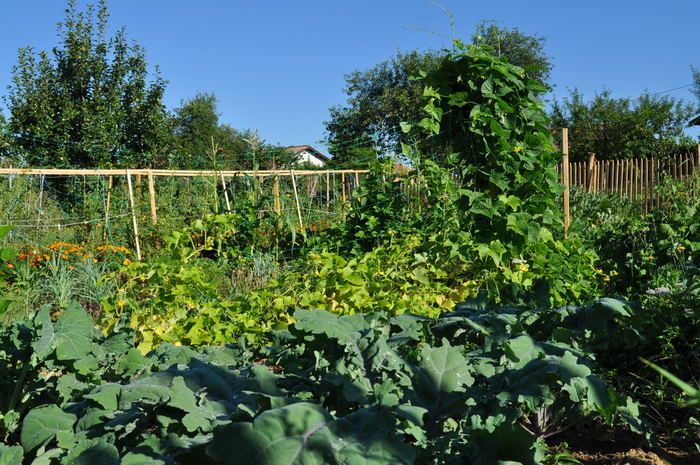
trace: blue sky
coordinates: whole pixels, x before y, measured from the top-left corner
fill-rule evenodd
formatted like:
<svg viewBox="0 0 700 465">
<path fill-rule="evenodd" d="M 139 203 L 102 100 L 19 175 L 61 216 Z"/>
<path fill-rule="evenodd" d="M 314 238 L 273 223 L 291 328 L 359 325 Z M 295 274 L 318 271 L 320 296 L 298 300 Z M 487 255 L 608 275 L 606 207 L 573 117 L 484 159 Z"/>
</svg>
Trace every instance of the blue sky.
<svg viewBox="0 0 700 465">
<path fill-rule="evenodd" d="M 213 92 L 219 97 L 222 121 L 239 128 L 257 128 L 267 141 L 291 145 L 316 143 L 324 137 L 323 121 L 328 118 L 328 106 L 344 102 L 343 75 L 354 70 L 368 68 L 400 50 L 439 48 L 448 45 L 452 35 L 449 18 L 438 4 L 421 0 L 263 0 L 251 1 L 197 0 L 110 0 L 112 27 L 126 25 L 129 37 L 145 47 L 150 64 L 157 64 L 169 83 L 165 101 L 170 108 L 199 92 Z M 546 53 L 553 58 L 555 94 L 562 95 L 575 86 L 589 96 L 606 86 L 617 96 L 637 96 L 645 89 L 656 93 L 691 83 L 690 64 L 700 65 L 699 30 L 700 2 L 696 0 L 653 1 L 649 0 L 594 0 L 567 2 L 544 0 L 491 2 L 467 0 L 442 0 L 439 4 L 454 15 L 456 37 L 469 38 L 477 22 L 491 19 L 507 27 L 516 26 L 528 33 L 539 33 L 547 38 Z M 30 45 L 47 50 L 57 43 L 55 25 L 63 16 L 64 0 L 3 0 L 3 26 L 0 30 L 0 89 L 4 95 L 19 46 Z M 676 97 L 693 98 L 687 88 L 670 93 Z"/>
</svg>

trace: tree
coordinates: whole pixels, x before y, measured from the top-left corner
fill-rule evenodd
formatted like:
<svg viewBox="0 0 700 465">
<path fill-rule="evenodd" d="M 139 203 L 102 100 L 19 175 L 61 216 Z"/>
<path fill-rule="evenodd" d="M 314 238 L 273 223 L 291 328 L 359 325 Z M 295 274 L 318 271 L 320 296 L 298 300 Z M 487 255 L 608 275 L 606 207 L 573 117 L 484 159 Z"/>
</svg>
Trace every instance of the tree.
<svg viewBox="0 0 700 465">
<path fill-rule="evenodd" d="M 333 156 L 333 164 L 346 167 L 364 165 L 379 153 L 398 152 L 405 137 L 400 128 L 400 122 L 420 118 L 423 95 L 422 84 L 410 78 L 419 75 L 420 71 L 433 69 L 437 62 L 437 54 L 431 51 L 425 52 L 413 51 L 408 53 L 399 53 L 394 57 L 364 71 L 355 71 L 345 76 L 346 84 L 345 92 L 348 97 L 347 105 L 330 108 L 330 120 L 325 122 L 329 149 Z"/>
<path fill-rule="evenodd" d="M 10 156 L 10 149 L 11 145 L 10 143 L 11 139 L 9 133 L 6 120 L 2 112 L 0 112 L 0 160 L 4 160 Z"/>
<path fill-rule="evenodd" d="M 213 168 L 217 165 L 232 169 L 238 168 L 247 149 L 247 145 L 242 134 L 231 126 L 221 124 L 219 120 L 220 116 L 217 109 L 218 103 L 216 96 L 212 94 L 201 93 L 183 103 L 180 107 L 176 109 L 174 118 L 175 124 L 174 130 L 176 139 L 176 154 L 174 162 L 175 166 L 182 168 Z"/>
<path fill-rule="evenodd" d="M 585 160 L 589 153 L 595 153 L 598 159 L 620 159 L 638 157 L 667 157 L 674 154 L 690 151 L 695 143 L 683 132 L 688 120 L 698 111 L 695 107 L 675 98 L 644 93 L 638 99 L 622 98 L 613 98 L 609 90 L 605 90 L 595 95 L 588 103 L 579 91 L 574 90 L 560 102 L 555 100 L 552 110 L 553 127 L 568 127 L 570 135 L 570 152 L 572 160 Z"/>
<path fill-rule="evenodd" d="M 157 72 L 150 81 L 143 47 L 128 42 L 123 27 L 111 38 L 107 37 L 108 10 L 104 0 L 97 5 L 89 4 L 83 11 L 79 10 L 77 0 L 69 0 L 64 19 L 58 26 L 59 44 L 50 52 L 37 52 L 31 47 L 20 49 L 6 101 L 10 113 L 9 126 L 14 146 L 19 152 L 23 163 L 33 166 L 79 167 L 136 166 L 162 164 L 170 148 L 170 118 L 162 101 L 166 83 Z"/>
<path fill-rule="evenodd" d="M 325 124 L 329 149 L 333 156 L 333 164 L 338 166 L 353 167 L 365 165 L 380 154 L 401 153 L 401 143 L 408 142 L 400 127 L 400 122 L 417 120 L 422 117 L 423 95 L 423 85 L 414 78 L 430 73 L 439 66 L 441 53 L 429 50 L 401 53 L 367 70 L 353 72 L 345 76 L 347 104 L 330 108 L 330 118 Z M 544 38 L 537 36 L 529 36 L 516 29 L 504 29 L 497 26 L 480 23 L 472 39 L 475 43 L 492 48 L 495 54 L 525 69 L 527 77 L 547 83 L 552 66 L 549 59 L 543 52 Z"/>
</svg>

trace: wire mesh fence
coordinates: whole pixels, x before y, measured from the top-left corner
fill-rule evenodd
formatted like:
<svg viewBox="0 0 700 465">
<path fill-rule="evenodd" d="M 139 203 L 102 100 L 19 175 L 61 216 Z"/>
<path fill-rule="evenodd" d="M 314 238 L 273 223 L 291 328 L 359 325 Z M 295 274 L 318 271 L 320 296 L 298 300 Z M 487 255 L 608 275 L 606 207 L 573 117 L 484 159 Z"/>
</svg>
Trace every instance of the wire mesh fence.
<svg viewBox="0 0 700 465">
<path fill-rule="evenodd" d="M 159 247 L 157 237 L 180 228 L 208 214 L 235 211 L 242 202 L 249 206 L 252 200 L 259 214 L 273 213 L 293 219 L 299 231 L 342 220 L 346 205 L 366 174 L 366 170 L 206 171 L 144 170 L 104 170 L 22 169 L 2 168 L 0 172 L 0 225 L 11 225 L 26 242 L 45 243 L 55 240 L 78 242 L 88 241 L 130 245 L 140 254 L 150 252 L 149 248 Z"/>
</svg>

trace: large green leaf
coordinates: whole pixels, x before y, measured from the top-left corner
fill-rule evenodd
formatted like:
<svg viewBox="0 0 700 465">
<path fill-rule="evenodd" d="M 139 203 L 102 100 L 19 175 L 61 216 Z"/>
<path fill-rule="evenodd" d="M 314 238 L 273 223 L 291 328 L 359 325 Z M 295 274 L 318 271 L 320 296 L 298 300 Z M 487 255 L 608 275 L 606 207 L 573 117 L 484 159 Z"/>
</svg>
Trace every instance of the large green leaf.
<svg viewBox="0 0 700 465">
<path fill-rule="evenodd" d="M 55 405 L 45 405 L 32 410 L 28 413 L 24 420 L 21 433 L 21 443 L 25 451 L 29 452 L 41 446 L 48 444 L 58 433 L 63 432 L 71 433 L 74 424 L 76 420 L 76 416 L 70 413 L 65 412 Z"/>
<path fill-rule="evenodd" d="M 425 345 L 420 352 L 420 363 L 413 368 L 414 376 L 414 389 L 411 394 L 414 403 L 428 409 L 431 419 L 437 419 L 454 412 L 466 405 L 467 401 L 464 395 L 465 388 L 472 385 L 474 381 L 469 364 L 460 351 L 460 347 L 452 347 L 447 340 L 443 340 L 442 346 L 436 348 Z"/>
<path fill-rule="evenodd" d="M 72 302 L 55 323 L 56 357 L 60 360 L 77 360 L 85 356 L 91 351 L 94 326 L 91 318 L 78 303 Z"/>
<path fill-rule="evenodd" d="M 0 465 L 18 465 L 22 463 L 23 453 L 22 447 L 18 446 L 8 446 L 0 443 Z"/>
<path fill-rule="evenodd" d="M 415 458 L 412 449 L 398 440 L 393 433 L 396 425 L 387 413 L 380 411 L 361 410 L 336 421 L 320 406 L 308 403 L 297 403 L 264 412 L 251 423 L 235 423 L 216 429 L 212 443 L 207 449 L 209 455 L 227 465 L 245 465 L 253 463 L 257 465 L 356 464 L 370 465 L 411 464 Z"/>
<path fill-rule="evenodd" d="M 264 412 L 251 423 L 234 423 L 215 430 L 213 441 L 207 449 L 209 455 L 226 465 L 292 465 L 333 463 L 333 457 L 327 425 L 333 420 L 321 406 L 308 403 L 298 403 Z"/>
</svg>

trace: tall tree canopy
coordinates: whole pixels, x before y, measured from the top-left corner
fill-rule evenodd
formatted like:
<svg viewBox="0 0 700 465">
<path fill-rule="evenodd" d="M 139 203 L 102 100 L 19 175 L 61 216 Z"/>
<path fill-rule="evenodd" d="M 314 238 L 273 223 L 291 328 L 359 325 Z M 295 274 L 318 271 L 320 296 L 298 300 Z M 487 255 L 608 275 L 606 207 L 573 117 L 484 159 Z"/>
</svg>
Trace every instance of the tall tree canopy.
<svg viewBox="0 0 700 465">
<path fill-rule="evenodd" d="M 442 54 L 434 51 L 413 51 L 406 53 L 401 53 L 366 70 L 355 71 L 345 76 L 347 101 L 345 105 L 335 106 L 330 109 L 330 118 L 325 124 L 329 149 L 333 156 L 333 163 L 342 166 L 356 166 L 365 164 L 379 154 L 400 153 L 401 142 L 406 142 L 406 136 L 400 128 L 401 121 L 414 121 L 422 118 L 423 94 L 423 84 L 412 78 L 430 73 L 438 67 Z M 544 38 L 525 34 L 517 29 L 503 29 L 496 25 L 481 23 L 471 41 L 491 48 L 496 55 L 526 70 L 526 77 L 537 80 L 548 86 L 549 73 L 552 67 L 549 59 L 543 52 Z"/>
<path fill-rule="evenodd" d="M 230 169 L 240 166 L 243 158 L 248 149 L 248 145 L 244 139 L 244 135 L 230 126 L 219 123 L 220 116 L 217 109 L 218 103 L 216 95 L 200 93 L 193 98 L 183 102 L 181 106 L 175 110 L 175 122 L 174 131 L 176 139 L 176 146 L 175 165 L 182 168 L 211 168 L 215 165 L 224 166 Z"/>
<path fill-rule="evenodd" d="M 21 49 L 5 101 L 9 112 L 9 130 L 12 135 L 14 147 L 24 163 L 35 166 L 75 167 L 140 166 L 163 163 L 164 155 L 170 151 L 171 134 L 169 117 L 162 100 L 166 82 L 157 73 L 150 79 L 144 49 L 127 41 L 125 30 L 121 29 L 112 37 L 107 37 L 108 13 L 105 1 L 79 9 L 77 0 L 69 0 L 64 19 L 58 26 L 59 44 L 50 52 L 37 52 L 31 47 Z"/>
<path fill-rule="evenodd" d="M 694 93 L 697 98 L 699 105 L 700 103 L 700 71 L 697 67 L 692 67 L 691 69 L 693 80 L 693 85 L 692 92 Z"/>
<path fill-rule="evenodd" d="M 570 152 L 573 160 L 585 160 L 589 153 L 595 153 L 598 159 L 619 159 L 637 157 L 667 157 L 671 155 L 692 150 L 695 142 L 683 132 L 687 122 L 697 111 L 696 107 L 674 98 L 646 93 L 636 99 L 626 98 L 613 98 L 609 89 L 596 94 L 592 100 L 586 101 L 579 91 L 573 90 L 568 98 L 554 102 L 552 112 L 553 126 L 558 127 L 568 127 L 570 134 Z"/>
</svg>

